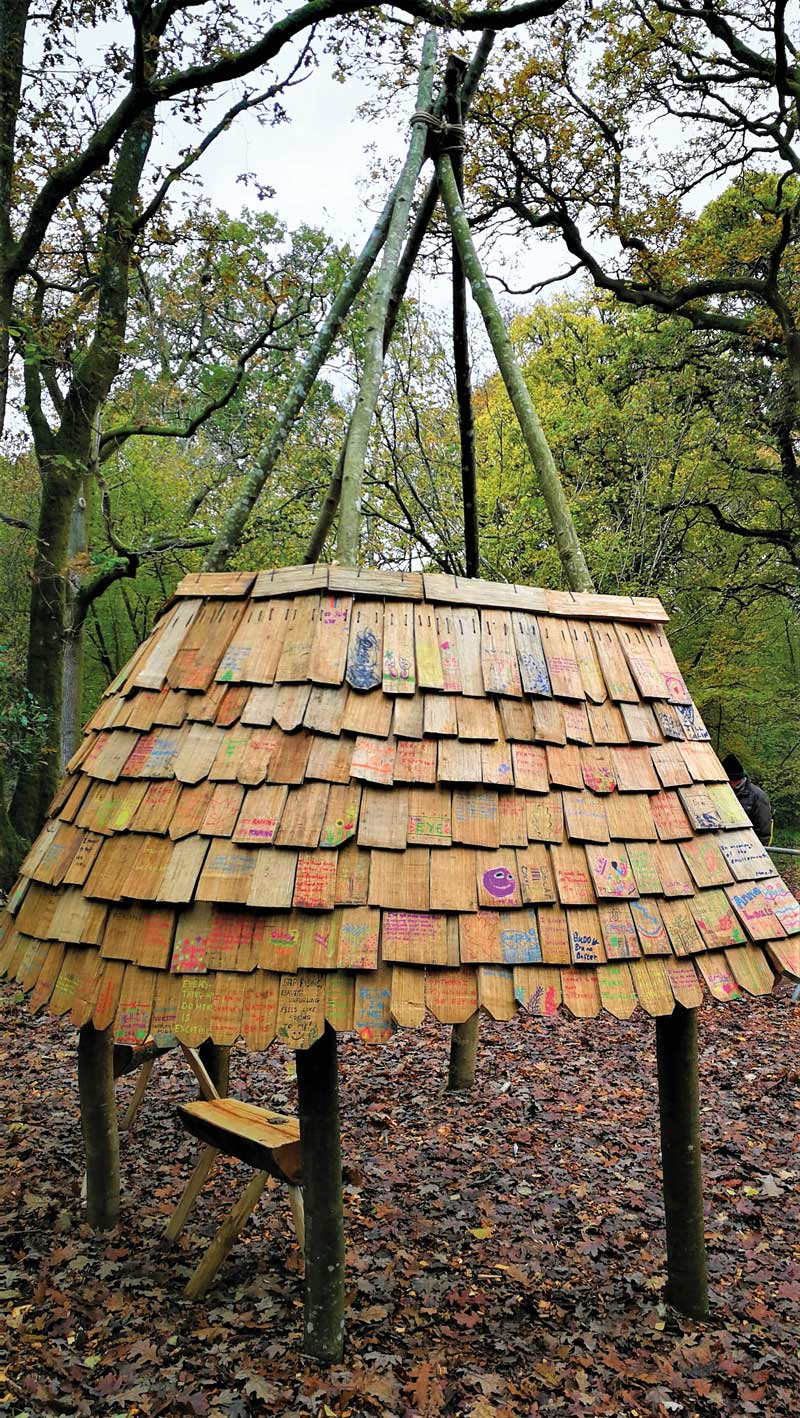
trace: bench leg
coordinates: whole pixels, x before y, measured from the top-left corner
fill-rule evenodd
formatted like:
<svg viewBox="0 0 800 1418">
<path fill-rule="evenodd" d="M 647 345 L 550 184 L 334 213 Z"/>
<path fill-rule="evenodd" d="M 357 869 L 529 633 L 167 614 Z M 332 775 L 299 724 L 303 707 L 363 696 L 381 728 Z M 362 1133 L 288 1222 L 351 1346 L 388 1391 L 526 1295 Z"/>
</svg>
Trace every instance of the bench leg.
<svg viewBox="0 0 800 1418">
<path fill-rule="evenodd" d="M 289 1184 L 288 1191 L 293 1223 L 301 1256 L 303 1259 L 305 1250 L 305 1222 L 304 1205 L 302 1187 Z"/>
<path fill-rule="evenodd" d="M 168 1241 L 175 1241 L 183 1229 L 192 1206 L 206 1180 L 220 1150 L 210 1145 L 203 1149 L 178 1204 L 167 1225 L 165 1234 Z"/>
<path fill-rule="evenodd" d="M 142 1065 L 133 1093 L 119 1125 L 119 1131 L 124 1132 L 131 1128 L 142 1102 L 147 1085 L 155 1063 L 155 1059 L 150 1059 Z"/>
<path fill-rule="evenodd" d="M 247 1219 L 258 1203 L 269 1175 L 263 1171 L 257 1173 L 248 1185 L 237 1203 L 229 1213 L 191 1277 L 184 1292 L 188 1299 L 199 1299 L 206 1291 L 241 1231 Z"/>
</svg>

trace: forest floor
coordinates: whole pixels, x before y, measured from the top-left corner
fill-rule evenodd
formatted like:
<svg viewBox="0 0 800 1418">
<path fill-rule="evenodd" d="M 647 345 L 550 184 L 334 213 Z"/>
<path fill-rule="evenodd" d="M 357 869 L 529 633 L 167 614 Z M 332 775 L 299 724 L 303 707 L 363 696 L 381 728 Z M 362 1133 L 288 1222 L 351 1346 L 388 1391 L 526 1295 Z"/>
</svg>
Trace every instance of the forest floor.
<svg viewBox="0 0 800 1418">
<path fill-rule="evenodd" d="M 706 1326 L 681 1321 L 662 1304 L 665 1276 L 652 1020 L 538 1021 L 522 1016 L 509 1027 L 483 1021 L 477 1086 L 467 1095 L 444 1094 L 449 1030 L 430 1024 L 377 1049 L 344 1039 L 341 1060 L 344 1148 L 354 1179 L 346 1190 L 348 1332 L 344 1364 L 323 1374 L 301 1356 L 302 1285 L 284 1191 L 266 1194 L 203 1303 L 187 1303 L 181 1291 L 199 1253 L 240 1187 L 245 1170 L 232 1161 L 202 1195 L 178 1249 L 166 1250 L 161 1237 L 198 1147 L 176 1124 L 174 1104 L 194 1094 L 194 1081 L 175 1055 L 157 1064 L 133 1133 L 123 1137 L 124 1208 L 118 1231 L 95 1237 L 81 1221 L 75 1036 L 59 1021 L 32 1017 L 9 987 L 0 998 L 3 1157 L 0 1173 L 0 1411 L 9 1415 L 200 1416 L 219 1418 L 391 1415 L 515 1418 L 519 1415 L 681 1415 L 780 1418 L 800 1410 L 800 1012 L 784 982 L 772 998 L 703 1008 L 701 1019 L 701 1094 L 712 1318 Z M 293 1055 L 276 1046 L 264 1056 L 235 1051 L 233 1092 L 266 1105 L 294 1106 Z M 130 1077 L 118 1085 L 121 1103 L 134 1085 Z"/>
</svg>

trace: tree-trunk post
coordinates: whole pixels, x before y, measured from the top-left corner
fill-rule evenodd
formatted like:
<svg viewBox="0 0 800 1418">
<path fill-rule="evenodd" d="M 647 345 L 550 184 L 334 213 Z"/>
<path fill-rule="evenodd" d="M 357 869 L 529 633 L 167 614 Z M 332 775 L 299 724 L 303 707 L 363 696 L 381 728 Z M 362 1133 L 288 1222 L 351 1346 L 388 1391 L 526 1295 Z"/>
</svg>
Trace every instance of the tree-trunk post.
<svg viewBox="0 0 800 1418">
<path fill-rule="evenodd" d="M 475 1078 L 479 1024 L 479 1012 L 475 1011 L 467 1020 L 452 1026 L 447 1091 L 461 1091 L 471 1088 Z"/>
<path fill-rule="evenodd" d="M 695 1319 L 705 1319 L 708 1314 L 708 1289 L 703 1214 L 702 1170 L 700 1138 L 697 1011 L 676 1004 L 674 1013 L 656 1019 L 657 1061 L 668 1274 L 666 1298 L 681 1313 Z"/>
<path fill-rule="evenodd" d="M 324 1034 L 311 1047 L 296 1053 L 305 1215 L 305 1242 L 304 1353 L 326 1364 L 341 1362 L 344 1340 L 344 1235 L 341 1151 L 339 1123 L 337 1040 L 335 1031 L 326 1023 Z"/>
<path fill-rule="evenodd" d="M 111 1028 L 98 1032 L 91 1023 L 81 1027 L 78 1050 L 78 1076 L 82 1132 L 85 1152 L 87 1195 L 86 1221 L 96 1230 L 106 1230 L 114 1228 L 119 1220 L 120 1191 L 119 1137 L 114 1082 L 113 1038 Z"/>
<path fill-rule="evenodd" d="M 457 244 L 454 237 L 451 242 L 453 349 L 456 397 L 458 409 L 466 574 L 475 578 L 479 572 L 479 529 L 477 511 L 477 484 L 468 328 L 466 279 Z M 445 77 L 446 97 L 445 116 L 454 134 L 445 138 L 443 149 L 449 152 L 458 193 L 463 200 L 464 186 L 463 131 L 463 109 L 462 92 L 464 65 L 456 56 L 450 55 Z M 480 1015 L 477 1011 L 467 1020 L 452 1027 L 447 1091 L 461 1091 L 471 1088 L 475 1078 Z"/>
<path fill-rule="evenodd" d="M 199 1055 L 220 1097 L 225 1098 L 229 1094 L 231 1046 L 227 1045 L 218 1045 L 208 1039 L 199 1048 Z"/>
</svg>

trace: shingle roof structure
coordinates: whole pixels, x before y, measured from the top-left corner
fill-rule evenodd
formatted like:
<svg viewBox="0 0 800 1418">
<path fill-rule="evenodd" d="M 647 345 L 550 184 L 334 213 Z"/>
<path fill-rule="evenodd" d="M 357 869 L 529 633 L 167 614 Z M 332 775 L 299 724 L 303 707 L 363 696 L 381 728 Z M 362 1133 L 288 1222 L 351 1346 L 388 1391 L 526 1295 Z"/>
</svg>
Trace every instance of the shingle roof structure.
<svg viewBox="0 0 800 1418">
<path fill-rule="evenodd" d="M 32 992 L 31 1006 L 114 1031 L 117 1042 L 244 1042 L 261 1050 L 275 1038 L 307 1048 L 329 1023 L 376 1042 L 432 1013 L 442 1023 L 462 1022 L 479 1006 L 505 1021 L 519 1008 L 545 1015 L 564 1007 L 576 1016 L 658 1014 L 701 1003 L 704 989 L 719 1001 L 772 990 L 775 971 L 800 976 L 800 909 L 759 842 L 726 779 L 670 648 L 659 601 L 557 592 L 428 574 L 363 571 L 319 565 L 260 572 L 188 576 L 95 712 L 0 921 L 0 970 Z"/>
</svg>

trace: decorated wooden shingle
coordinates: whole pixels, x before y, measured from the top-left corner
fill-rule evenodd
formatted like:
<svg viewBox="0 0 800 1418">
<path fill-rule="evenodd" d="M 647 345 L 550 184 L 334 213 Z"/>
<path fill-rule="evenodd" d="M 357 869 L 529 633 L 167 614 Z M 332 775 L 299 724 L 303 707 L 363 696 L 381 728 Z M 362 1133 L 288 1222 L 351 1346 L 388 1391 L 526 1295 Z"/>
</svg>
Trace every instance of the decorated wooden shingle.
<svg viewBox="0 0 800 1418">
<path fill-rule="evenodd" d="M 671 652 L 659 601 L 566 593 L 417 573 L 395 573 L 320 566 L 185 578 L 144 645 L 115 679 L 90 723 L 0 920 L 0 971 L 31 993 L 32 1007 L 113 1030 L 118 1043 L 234 1041 L 262 1050 L 276 1037 L 296 1048 L 311 1045 L 328 1022 L 376 1043 L 431 1014 L 445 1025 L 464 1021 L 479 1007 L 503 1021 L 520 1009 L 546 1016 L 562 1007 L 578 1017 L 670 1014 L 675 1006 L 770 992 L 777 972 L 800 977 L 800 909 L 756 837 L 729 785 Z"/>
</svg>

